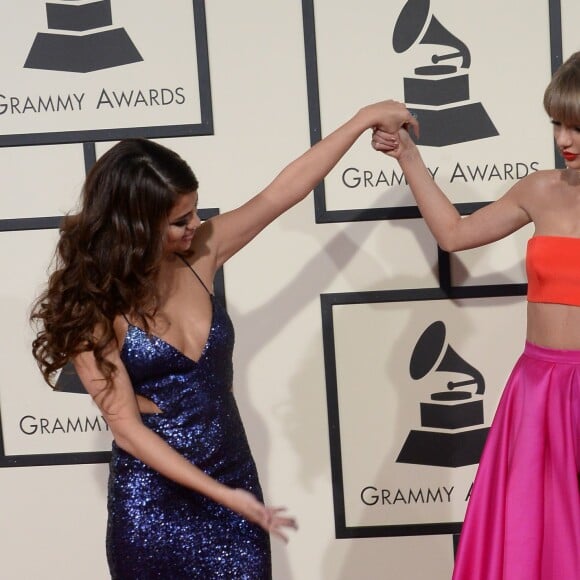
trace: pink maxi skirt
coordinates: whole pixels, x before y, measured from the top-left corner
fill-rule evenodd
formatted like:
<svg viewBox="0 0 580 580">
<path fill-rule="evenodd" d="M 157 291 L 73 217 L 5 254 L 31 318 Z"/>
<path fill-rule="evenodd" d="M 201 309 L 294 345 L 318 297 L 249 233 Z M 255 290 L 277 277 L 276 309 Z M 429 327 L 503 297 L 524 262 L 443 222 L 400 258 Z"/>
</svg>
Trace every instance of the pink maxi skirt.
<svg viewBox="0 0 580 580">
<path fill-rule="evenodd" d="M 453 580 L 580 580 L 580 351 L 560 350 L 541 347 L 527 342 L 523 353 L 513 369 L 497 409 L 481 458 L 461 534 L 453 576 Z"/>
</svg>

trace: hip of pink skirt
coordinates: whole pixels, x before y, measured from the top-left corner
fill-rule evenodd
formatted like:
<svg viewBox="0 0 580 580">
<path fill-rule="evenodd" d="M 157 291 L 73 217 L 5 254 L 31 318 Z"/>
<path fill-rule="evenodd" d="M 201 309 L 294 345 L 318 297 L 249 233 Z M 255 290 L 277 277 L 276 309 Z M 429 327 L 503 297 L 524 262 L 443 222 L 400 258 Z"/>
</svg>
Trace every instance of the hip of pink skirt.
<svg viewBox="0 0 580 580">
<path fill-rule="evenodd" d="M 580 351 L 547 348 L 527 342 L 508 380 L 495 415 L 481 459 L 462 530 L 453 580 L 549 580 L 580 579 L 580 494 L 578 474 L 580 470 Z"/>
</svg>

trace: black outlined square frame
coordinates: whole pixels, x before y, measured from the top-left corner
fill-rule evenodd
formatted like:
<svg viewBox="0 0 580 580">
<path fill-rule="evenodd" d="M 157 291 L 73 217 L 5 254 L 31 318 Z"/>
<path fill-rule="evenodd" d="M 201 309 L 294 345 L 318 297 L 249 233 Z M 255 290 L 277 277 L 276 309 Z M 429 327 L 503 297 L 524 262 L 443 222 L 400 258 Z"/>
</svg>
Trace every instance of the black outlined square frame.
<svg viewBox="0 0 580 580">
<path fill-rule="evenodd" d="M 314 0 L 302 0 L 304 38 L 310 133 L 310 141 L 312 146 L 323 138 L 322 132 L 319 85 Z M 406 219 L 419 218 L 420 214 L 416 206 L 386 207 L 331 210 L 327 209 L 325 184 L 324 179 L 314 190 L 315 223 L 330 223 L 395 219 Z M 551 67 L 552 74 L 562 63 L 562 31 L 561 4 L 560 0 L 548 0 Z M 456 203 L 455 206 L 462 215 L 467 215 L 488 204 L 489 202 Z M 561 168 L 565 166 L 554 145 L 555 166 Z"/>
<path fill-rule="evenodd" d="M 347 526 L 346 517 L 339 402 L 333 309 L 336 306 L 393 302 L 431 301 L 519 296 L 525 296 L 527 288 L 527 284 L 508 284 L 504 285 L 463 287 L 445 290 L 438 288 L 324 294 L 320 295 L 324 352 L 331 467 L 335 526 L 335 533 L 337 539 L 355 538 L 425 535 L 459 534 L 462 522 L 423 523 L 409 524 L 361 526 Z"/>
<path fill-rule="evenodd" d="M 200 101 L 200 114 L 201 118 L 199 123 L 173 125 L 130 127 L 106 129 L 88 129 L 88 130 L 0 135 L 0 147 L 59 144 L 104 141 L 114 141 L 126 138 L 138 137 L 153 138 L 162 138 L 207 135 L 213 135 L 213 119 L 206 22 L 205 5 L 205 0 L 192 0 L 198 76 L 198 86 Z"/>
<path fill-rule="evenodd" d="M 9 467 L 82 464 L 99 463 L 108 463 L 112 454 L 107 451 L 36 454 L 7 455 L 4 444 L 2 425 L 2 411 L 0 407 L 0 468 Z M 5 232 L 25 231 L 47 229 L 57 229 L 63 217 L 45 217 L 43 218 L 36 218 L 5 220 L 0 220 L 0 235 Z M 214 292 L 225 305 L 225 285 L 223 269 L 220 269 L 216 274 L 214 286 Z M 199 209 L 199 216 L 203 221 L 219 214 L 219 210 L 215 208 Z M 53 395 L 58 397 L 58 392 Z"/>
</svg>

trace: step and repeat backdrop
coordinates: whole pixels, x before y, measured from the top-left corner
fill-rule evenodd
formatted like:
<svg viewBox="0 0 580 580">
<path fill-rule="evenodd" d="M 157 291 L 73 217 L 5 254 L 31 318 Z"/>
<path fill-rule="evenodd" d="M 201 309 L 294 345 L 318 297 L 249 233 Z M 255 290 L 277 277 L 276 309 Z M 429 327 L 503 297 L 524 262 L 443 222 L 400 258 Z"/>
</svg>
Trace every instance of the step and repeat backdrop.
<svg viewBox="0 0 580 580">
<path fill-rule="evenodd" d="M 10 10 L 11 29 L 5 40 L 5 49 L 12 57 L 4 66 L 0 102 L 1 146 L 8 147 L 71 143 L 83 144 L 84 165 L 75 169 L 88 169 L 96 158 L 95 142 L 137 136 L 155 138 L 212 134 L 212 120 L 205 10 L 204 2 L 187 0 L 173 3 L 170 11 L 158 3 L 137 11 L 135 3 L 104 0 L 93 2 L 39 2 L 29 0 Z M 39 208 L 29 202 L 0 219 L 2 255 L 6 275 L 4 287 L 7 296 L 19 298 L 16 308 L 10 297 L 4 304 L 7 323 L 4 327 L 7 361 L 1 392 L 2 447 L 0 465 L 7 466 L 77 463 L 108 460 L 111 438 L 106 423 L 82 387 L 70 364 L 57 379 L 57 393 L 49 391 L 31 360 L 27 317 L 30 304 L 41 285 L 54 248 L 60 215 L 39 215 Z M 34 266 L 40 251 L 46 258 L 45 268 L 39 271 Z M 158 41 L 159 30 L 173 30 L 163 43 Z M 213 210 L 203 210 L 201 218 L 209 217 Z"/>
<path fill-rule="evenodd" d="M 1 5 L 0 81 L 0 259 L 2 266 L 0 416 L 0 509 L 11 515 L 0 526 L 7 550 L 1 565 L 9 578 L 103 578 L 106 469 L 111 442 L 110 430 L 69 364 L 59 376 L 55 392 L 44 383 L 30 353 L 29 309 L 49 273 L 61 217 L 74 208 L 87 169 L 118 139 L 137 135 L 163 141 L 190 161 L 199 178 L 202 220 L 239 205 L 294 157 L 332 131 L 362 105 L 389 97 L 406 102 L 421 123 L 419 144 L 432 176 L 464 216 L 496 199 L 518 180 L 538 170 L 562 167 L 542 105 L 543 91 L 557 65 L 579 48 L 576 30 L 580 9 L 576 0 L 492 0 L 459 4 L 450 0 L 335 1 L 327 0 L 229 2 L 196 0 L 146 3 L 135 0 L 22 0 Z M 370 149 L 367 134 L 357 142 L 303 204 L 286 215 L 219 275 L 215 291 L 225 298 L 238 328 L 238 396 L 268 498 L 291 505 L 301 521 L 301 530 L 286 549 L 273 545 L 275 579 L 337 580 L 376 578 L 447 578 L 477 466 L 502 388 L 524 342 L 526 281 L 523 260 L 529 227 L 491 248 L 452 255 L 440 251 L 426 230 L 397 162 Z M 86 514 L 81 521 L 68 493 L 46 503 L 34 495 L 43 482 L 53 490 L 73 489 Z M 57 557 L 63 537 L 71 551 L 66 569 Z M 87 548 L 86 533 L 99 543 Z"/>
<path fill-rule="evenodd" d="M 437 264 L 439 287 L 325 294 L 321 297 L 336 531 L 339 538 L 459 532 L 481 451 L 505 380 L 523 345 L 526 284 L 460 285 L 453 275 L 449 256 L 439 252 Z M 522 19 L 530 3 L 473 3 L 461 9 L 454 2 L 409 1 L 371 4 L 355 11 L 348 3 L 309 2 L 310 19 L 305 24 L 307 59 L 312 71 L 308 85 L 312 140 L 338 123 L 337 112 L 356 101 L 362 91 L 378 98 L 386 92 L 407 103 L 421 125 L 419 144 L 431 175 L 464 215 L 495 199 L 518 180 L 538 170 L 561 166 L 541 103 L 547 79 L 562 60 L 561 8 L 558 2 L 546 2 Z M 362 139 L 315 192 L 317 223 L 413 218 L 419 215 L 397 161 L 373 154 Z M 537 40 L 520 51 L 515 40 L 524 34 Z M 336 90 L 341 85 L 353 90 Z"/>
</svg>

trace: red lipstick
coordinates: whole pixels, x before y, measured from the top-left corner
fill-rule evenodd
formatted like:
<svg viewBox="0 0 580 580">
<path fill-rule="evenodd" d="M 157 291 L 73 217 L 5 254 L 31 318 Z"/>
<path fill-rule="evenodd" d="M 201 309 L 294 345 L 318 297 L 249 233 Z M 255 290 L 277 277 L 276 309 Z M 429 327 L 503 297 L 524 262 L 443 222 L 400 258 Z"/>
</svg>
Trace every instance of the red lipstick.
<svg viewBox="0 0 580 580">
<path fill-rule="evenodd" d="M 578 156 L 577 154 L 569 153 L 571 152 L 562 151 L 562 155 L 566 161 L 575 161 Z"/>
</svg>

